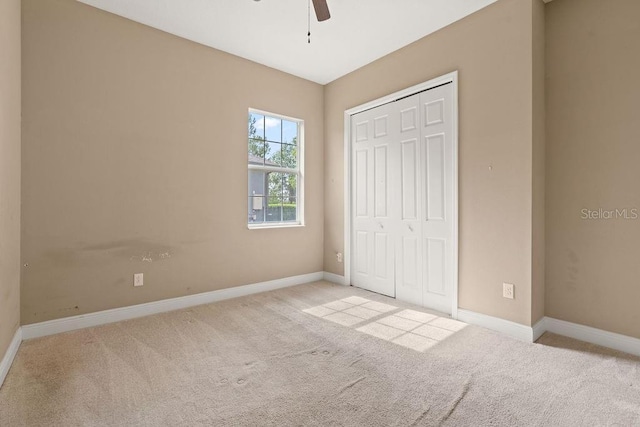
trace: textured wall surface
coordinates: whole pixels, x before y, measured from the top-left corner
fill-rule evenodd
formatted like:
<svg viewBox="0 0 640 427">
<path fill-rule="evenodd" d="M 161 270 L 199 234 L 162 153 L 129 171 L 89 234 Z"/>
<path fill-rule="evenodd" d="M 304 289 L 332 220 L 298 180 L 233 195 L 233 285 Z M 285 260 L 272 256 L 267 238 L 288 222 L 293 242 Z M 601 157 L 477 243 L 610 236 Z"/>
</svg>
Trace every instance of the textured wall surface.
<svg viewBox="0 0 640 427">
<path fill-rule="evenodd" d="M 20 208 L 21 126 L 20 122 L 21 106 L 21 33 L 20 0 L 1 0 L 0 5 L 0 361 L 4 355 L 20 323 Z"/>
<path fill-rule="evenodd" d="M 634 219 L 632 209 L 640 209 L 640 166 L 640 85 L 637 80 L 640 73 L 640 3 L 636 0 L 556 0 L 546 5 L 547 132 L 546 287 L 545 307 L 548 316 L 640 338 L 640 264 L 638 260 L 640 241 L 640 219 Z"/>
<path fill-rule="evenodd" d="M 545 217 L 546 133 L 545 80 L 545 3 L 541 0 L 532 1 L 533 10 L 532 22 L 533 62 L 533 80 L 532 84 L 533 102 L 532 178 L 532 320 L 533 325 L 545 316 L 544 300 L 545 296 Z"/>
<path fill-rule="evenodd" d="M 533 41 L 533 0 L 503 0 L 329 84 L 325 94 L 325 271 L 343 275 L 343 265 L 337 263 L 335 253 L 343 251 L 344 235 L 343 198 L 344 110 L 455 70 L 459 72 L 459 307 L 527 325 L 531 325 L 532 237 Z M 516 300 L 507 300 L 502 297 L 502 282 L 515 283 Z"/>
<path fill-rule="evenodd" d="M 24 264 L 22 287 L 22 320 L 24 324 L 319 271 L 323 268 L 323 87 L 319 85 L 153 29 L 70 0 L 24 0 L 23 5 L 23 201 L 22 260 Z M 305 161 L 306 227 L 247 230 L 247 110 L 251 107 L 306 120 Z M 144 273 L 144 287 L 133 288 L 133 273 Z"/>
</svg>

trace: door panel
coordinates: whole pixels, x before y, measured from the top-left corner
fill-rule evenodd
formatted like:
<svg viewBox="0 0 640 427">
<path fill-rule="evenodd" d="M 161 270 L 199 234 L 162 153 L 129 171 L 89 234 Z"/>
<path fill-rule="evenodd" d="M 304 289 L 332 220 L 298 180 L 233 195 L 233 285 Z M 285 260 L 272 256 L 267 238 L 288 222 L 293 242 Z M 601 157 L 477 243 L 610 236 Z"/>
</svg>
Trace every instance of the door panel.
<svg viewBox="0 0 640 427">
<path fill-rule="evenodd" d="M 418 253 L 418 238 L 413 236 L 403 237 L 401 261 L 402 267 L 402 286 L 415 289 L 420 286 L 418 279 L 418 269 L 420 257 Z"/>
<path fill-rule="evenodd" d="M 416 220 L 418 218 L 417 209 L 418 205 L 417 196 L 417 141 L 414 139 L 401 142 L 401 180 L 402 188 L 401 192 L 402 202 L 402 219 Z"/>
<path fill-rule="evenodd" d="M 364 122 L 360 122 L 355 125 L 355 142 L 360 142 L 367 141 L 368 139 L 368 128 L 369 122 L 367 121 L 362 121 Z"/>
<path fill-rule="evenodd" d="M 445 102 L 444 98 L 440 98 L 433 100 L 427 100 L 427 102 L 424 102 L 425 108 L 424 107 L 425 117 L 425 127 L 434 126 L 432 125 L 440 124 L 444 122 L 444 116 Z M 439 88 L 435 88 L 434 91 Z"/>
<path fill-rule="evenodd" d="M 368 259 L 368 255 L 369 251 L 368 244 L 368 233 L 364 231 L 356 231 L 356 243 L 355 247 L 356 259 L 356 270 L 360 275 L 369 276 Z"/>
<path fill-rule="evenodd" d="M 355 214 L 359 217 L 368 217 L 368 193 L 367 188 L 368 166 L 368 155 L 367 150 L 363 149 L 356 150 L 355 159 L 355 177 L 356 185 L 355 198 L 356 202 L 355 207 Z"/>
<path fill-rule="evenodd" d="M 374 150 L 374 161 L 375 167 L 374 178 L 375 216 L 378 217 L 387 217 L 389 201 L 388 196 L 388 160 L 388 147 L 386 146 L 376 146 Z"/>
<path fill-rule="evenodd" d="M 376 117 L 374 120 L 374 138 L 380 138 L 384 137 L 388 135 L 387 131 L 388 127 L 388 115 L 385 115 L 380 117 Z"/>
<path fill-rule="evenodd" d="M 418 130 L 417 116 L 418 117 L 418 106 L 412 106 L 404 109 L 400 111 L 401 117 L 401 133 Z"/>
<path fill-rule="evenodd" d="M 397 252 L 396 294 L 398 299 L 422 306 L 422 251 L 421 222 L 422 208 L 420 199 L 421 187 L 420 156 L 419 95 L 415 95 L 396 102 L 396 111 L 401 125 L 399 135 L 400 157 L 399 168 L 393 173 L 400 178 L 399 186 L 396 191 L 400 196 L 400 209 L 395 230 L 397 237 L 399 250 Z"/>
<path fill-rule="evenodd" d="M 354 269 L 351 282 L 356 286 L 390 296 L 395 296 L 395 280 L 394 276 L 395 248 L 392 236 L 392 195 L 390 190 L 392 186 L 390 171 L 392 167 L 393 157 L 390 131 L 393 127 L 393 119 L 390 115 L 391 108 L 373 109 L 352 117 L 353 132 L 352 149 L 352 187 L 355 194 L 352 207 L 355 213 L 352 221 L 354 246 L 353 261 L 367 267 Z"/>
<path fill-rule="evenodd" d="M 446 267 L 445 257 L 446 249 L 446 241 L 443 239 L 427 238 L 425 246 L 425 257 L 426 271 L 425 284 L 428 292 L 440 295 L 445 295 Z"/>
<path fill-rule="evenodd" d="M 445 206 L 445 190 L 444 186 L 445 182 L 444 134 L 435 135 L 426 138 L 425 144 L 426 166 L 426 187 L 426 211 L 427 215 L 426 219 L 429 221 L 439 220 L 443 221 L 445 216 L 444 210 Z"/>
<path fill-rule="evenodd" d="M 391 279 L 388 262 L 389 258 L 393 259 L 393 254 L 390 253 L 390 248 L 392 247 L 389 243 L 389 237 L 388 233 L 375 232 L 375 252 L 374 259 L 375 273 L 377 278 L 385 280 Z"/>
<path fill-rule="evenodd" d="M 352 149 L 352 261 L 354 265 L 351 280 L 354 285 L 423 306 L 451 313 L 453 289 L 454 266 L 454 202 L 453 99 L 453 85 L 447 84 L 352 116 Z"/>
<path fill-rule="evenodd" d="M 454 261 L 453 246 L 454 228 L 454 193 L 453 180 L 454 162 L 452 141 L 453 133 L 453 97 L 452 85 L 448 84 L 422 93 L 420 101 L 423 111 L 424 120 L 421 133 L 422 141 L 424 180 L 424 190 L 423 199 L 425 216 L 422 222 L 424 240 L 423 269 L 424 273 L 423 296 L 424 306 L 451 314 L 453 293 Z"/>
</svg>

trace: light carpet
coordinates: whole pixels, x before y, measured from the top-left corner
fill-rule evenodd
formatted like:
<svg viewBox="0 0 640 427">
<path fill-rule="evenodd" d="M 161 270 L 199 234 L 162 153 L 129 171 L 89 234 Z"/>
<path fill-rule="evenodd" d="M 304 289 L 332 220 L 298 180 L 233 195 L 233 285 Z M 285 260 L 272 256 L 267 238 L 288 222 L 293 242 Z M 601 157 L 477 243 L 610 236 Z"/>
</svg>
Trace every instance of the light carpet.
<svg viewBox="0 0 640 427">
<path fill-rule="evenodd" d="M 548 333 L 536 344 L 527 344 L 482 328 L 469 326 L 402 302 L 354 288 L 319 282 L 168 313 L 23 342 L 0 393 L 0 426 L 158 426 L 162 425 L 261 426 L 609 426 L 640 426 L 640 359 Z"/>
</svg>

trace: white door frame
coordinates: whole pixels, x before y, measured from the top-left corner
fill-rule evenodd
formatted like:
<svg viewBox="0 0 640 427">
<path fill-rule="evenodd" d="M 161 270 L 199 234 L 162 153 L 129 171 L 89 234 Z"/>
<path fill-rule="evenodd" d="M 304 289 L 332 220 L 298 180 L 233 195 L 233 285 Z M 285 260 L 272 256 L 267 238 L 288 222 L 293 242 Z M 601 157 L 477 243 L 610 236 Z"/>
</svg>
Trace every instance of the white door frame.
<svg viewBox="0 0 640 427">
<path fill-rule="evenodd" d="M 458 254 L 458 170 L 458 70 L 447 74 L 355 107 L 344 111 L 344 254 L 343 258 L 344 264 L 344 281 L 345 285 L 351 285 L 351 207 L 352 203 L 351 184 L 351 116 L 361 112 L 393 101 L 411 95 L 451 82 L 453 86 L 453 133 L 452 137 L 453 153 L 453 189 L 454 193 L 453 208 L 454 225 L 453 236 L 453 252 L 454 263 L 451 318 L 458 319 L 458 271 L 459 267 Z"/>
</svg>

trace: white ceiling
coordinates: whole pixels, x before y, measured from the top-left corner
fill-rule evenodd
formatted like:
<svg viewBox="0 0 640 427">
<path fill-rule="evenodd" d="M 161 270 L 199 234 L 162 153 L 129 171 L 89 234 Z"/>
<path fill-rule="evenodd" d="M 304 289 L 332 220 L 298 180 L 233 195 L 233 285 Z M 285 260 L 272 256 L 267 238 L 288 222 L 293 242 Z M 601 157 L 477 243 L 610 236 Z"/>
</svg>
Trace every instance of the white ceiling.
<svg viewBox="0 0 640 427">
<path fill-rule="evenodd" d="M 184 38 L 242 57 L 321 84 L 325 84 L 458 20 L 492 3 L 497 0 L 327 0 L 332 15 L 330 20 L 318 23 L 311 7 L 311 44 L 307 44 L 307 24 L 308 0 L 165 0 L 79 0 L 79 1 Z"/>
</svg>

